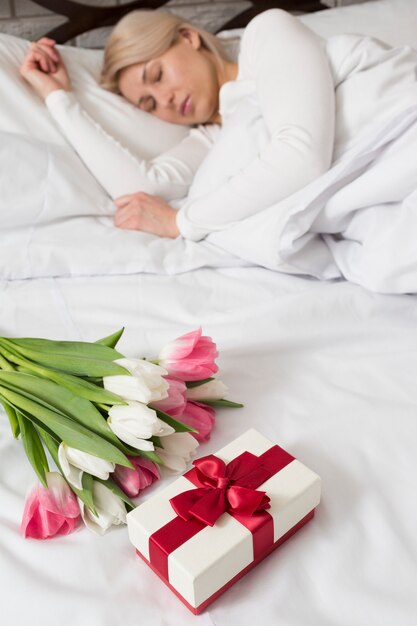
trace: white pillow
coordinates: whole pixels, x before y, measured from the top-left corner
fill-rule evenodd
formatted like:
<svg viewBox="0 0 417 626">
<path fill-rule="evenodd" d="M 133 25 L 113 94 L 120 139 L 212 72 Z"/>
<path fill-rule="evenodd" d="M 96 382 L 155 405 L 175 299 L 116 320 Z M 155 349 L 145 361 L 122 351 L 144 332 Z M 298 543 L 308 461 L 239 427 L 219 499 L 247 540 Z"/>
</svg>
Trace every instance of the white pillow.
<svg viewBox="0 0 417 626">
<path fill-rule="evenodd" d="M 64 46 L 58 46 L 68 69 L 76 96 L 82 106 L 104 129 L 115 137 L 134 154 L 145 159 L 152 158 L 171 148 L 188 134 L 188 127 L 169 124 L 139 110 L 118 96 L 103 89 L 97 83 L 100 73 L 103 53 L 99 50 L 87 50 Z M 54 144 L 63 145 L 67 144 L 51 117 L 43 102 L 19 75 L 19 69 L 29 44 L 26 40 L 0 33 L 0 130 L 22 134 Z"/>
<path fill-rule="evenodd" d="M 372 0 L 363 3 L 321 11 L 299 17 L 301 21 L 318 34 L 326 38 L 335 35 L 352 33 L 372 36 L 394 46 L 410 45 L 417 48 L 417 0 Z"/>
<path fill-rule="evenodd" d="M 298 16 L 301 21 L 319 35 L 325 38 L 342 34 L 361 34 L 374 37 L 394 46 L 410 45 L 417 49 L 417 0 L 369 0 L 368 2 L 325 10 Z M 239 38 L 242 34 L 244 29 L 236 29 L 227 31 L 223 31 L 217 35 L 225 40 L 232 52 L 232 56 L 237 57 Z"/>
</svg>

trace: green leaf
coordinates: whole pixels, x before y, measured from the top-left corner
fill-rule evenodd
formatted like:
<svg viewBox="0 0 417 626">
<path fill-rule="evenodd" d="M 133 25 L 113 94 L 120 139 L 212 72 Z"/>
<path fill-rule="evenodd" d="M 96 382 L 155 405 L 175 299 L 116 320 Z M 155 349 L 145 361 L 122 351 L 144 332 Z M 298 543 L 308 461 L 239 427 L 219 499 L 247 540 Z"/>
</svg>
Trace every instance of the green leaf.
<svg viewBox="0 0 417 626">
<path fill-rule="evenodd" d="M 223 399 L 215 400 L 205 400 L 199 399 L 198 402 L 210 406 L 215 407 L 236 408 L 241 408 L 245 405 L 238 403 Z"/>
<path fill-rule="evenodd" d="M 147 451 L 137 450 L 134 452 L 136 452 L 135 456 L 140 456 L 157 464 L 164 464 L 163 460 L 158 456 L 156 452 L 152 451 Z"/>
<path fill-rule="evenodd" d="M 46 479 L 45 472 L 49 472 L 49 468 L 45 453 L 39 436 L 33 424 L 17 411 L 17 416 L 24 446 L 27 457 L 44 487 L 48 487 Z"/>
<path fill-rule="evenodd" d="M 0 340 L 15 347 L 20 351 L 31 351 L 62 355 L 67 357 L 76 356 L 112 361 L 119 358 L 125 358 L 122 354 L 110 347 L 101 343 L 93 342 L 71 341 L 57 341 L 40 338 L 6 338 L 2 337 Z"/>
<path fill-rule="evenodd" d="M 61 371 L 79 376 L 98 377 L 126 374 L 126 370 L 112 361 L 124 357 L 112 348 L 98 343 L 78 342 L 57 342 L 44 339 L 12 339 L 0 338 L 0 344 L 5 346 L 36 363 Z"/>
<path fill-rule="evenodd" d="M 61 414 L 69 417 L 101 436 L 107 439 L 117 446 L 122 447 L 119 440 L 109 427 L 106 420 L 91 402 L 77 395 L 68 389 L 59 385 L 52 381 L 20 372 L 6 372 L 0 371 L 0 385 L 6 385 L 11 391 L 16 391 L 25 397 Z"/>
<path fill-rule="evenodd" d="M 207 378 L 202 380 L 196 381 L 188 381 L 185 383 L 187 388 L 190 389 L 200 386 L 204 384 L 213 380 L 214 380 L 214 377 L 210 377 L 212 378 Z"/>
<path fill-rule="evenodd" d="M 50 381 L 20 372 L 15 372 L 10 376 L 3 376 L 0 370 L 0 384 L 12 391 L 16 392 L 33 401 L 44 406 L 49 409 L 70 417 L 104 438 L 117 447 L 126 455 L 136 455 L 136 450 L 132 449 L 119 439 L 108 426 L 107 419 L 88 401 L 78 397 L 74 393 L 71 400 L 71 392 Z M 38 382 L 33 384 L 33 379 Z"/>
<path fill-rule="evenodd" d="M 20 363 L 26 360 L 16 351 L 12 345 L 3 343 L 5 342 L 4 338 L 0 338 L 0 350 L 3 357 L 10 363 Z M 13 370 L 16 368 L 13 366 L 9 367 L 2 368 L 8 370 Z"/>
<path fill-rule="evenodd" d="M 97 512 L 94 504 L 92 491 L 93 485 L 93 479 L 91 475 L 83 471 L 82 482 L 83 489 L 79 490 L 68 482 L 64 477 L 69 487 L 84 503 L 92 512 L 93 514 L 97 516 Z M 62 475 L 63 475 L 62 469 L 59 462 L 58 453 L 58 449 L 59 445 L 43 428 L 37 427 L 57 467 Z"/>
<path fill-rule="evenodd" d="M 13 365 L 1 354 L 0 355 L 0 369 L 9 370 L 13 371 L 15 369 Z"/>
<path fill-rule="evenodd" d="M 150 439 L 150 440 L 154 445 L 155 446 L 160 447 L 158 448 L 163 448 L 162 441 L 161 443 L 161 438 L 158 436 L 152 436 Z"/>
<path fill-rule="evenodd" d="M 20 428 L 18 420 L 15 409 L 6 402 L 4 401 L 2 404 L 6 413 L 8 417 L 14 438 L 17 439 L 20 433 Z"/>
<path fill-rule="evenodd" d="M 163 421 L 169 425 L 173 427 L 176 432 L 184 432 L 197 433 L 198 431 L 185 424 L 181 422 L 176 420 L 166 413 L 157 409 L 155 409 L 158 417 Z"/>
<path fill-rule="evenodd" d="M 62 469 L 59 462 L 58 453 L 59 444 L 60 442 L 55 439 L 48 431 L 40 426 L 36 426 L 39 433 L 54 461 L 61 474 L 63 474 Z"/>
<path fill-rule="evenodd" d="M 69 485 L 72 490 L 84 503 L 95 516 L 98 517 L 97 511 L 95 507 L 93 496 L 93 487 L 94 481 L 92 476 L 88 473 L 84 472 L 82 476 L 82 484 L 83 488 L 81 491 L 72 485 Z"/>
<path fill-rule="evenodd" d="M 92 492 L 93 482 L 92 476 L 84 472 L 82 476 L 82 483 L 83 489 L 79 490 L 72 485 L 65 479 L 69 487 L 84 503 L 92 512 L 94 515 L 98 515 L 94 505 Z M 45 429 L 38 427 L 39 432 L 57 467 L 62 475 L 63 474 L 61 466 L 59 462 L 58 453 L 59 443 L 54 440 Z"/>
<path fill-rule="evenodd" d="M 36 427 L 39 433 L 44 432 L 48 435 L 50 439 L 54 441 L 57 447 L 58 447 L 62 440 L 52 431 L 48 427 L 43 424 L 32 415 L 23 409 L 20 408 L 18 412 L 22 414 L 25 418 L 33 423 Z"/>
<path fill-rule="evenodd" d="M 104 480 L 97 478 L 94 479 L 101 483 L 105 486 L 117 496 L 126 504 L 128 505 L 129 510 L 135 509 L 136 505 L 132 501 L 117 485 L 111 478 Z"/>
<path fill-rule="evenodd" d="M 118 342 L 122 335 L 124 331 L 124 327 L 123 327 L 118 331 L 117 331 L 111 335 L 108 336 L 96 341 L 96 343 L 97 343 L 108 346 L 112 348 L 114 348 Z"/>
<path fill-rule="evenodd" d="M 64 442 L 69 446 L 91 454 L 98 457 L 123 466 L 132 468 L 132 466 L 128 459 L 117 447 L 79 423 L 24 396 L 8 389 L 3 388 L 2 395 L 17 408 L 22 409 L 30 416 L 32 421 L 39 422 L 53 432 Z"/>
<path fill-rule="evenodd" d="M 90 383 L 82 378 L 72 375 L 42 367 L 28 362 L 25 366 L 19 366 L 18 371 L 25 373 L 29 373 L 36 374 L 41 377 L 52 381 L 70 390 L 78 396 L 93 402 L 102 404 L 117 405 L 126 404 L 126 402 L 119 396 L 95 384 Z"/>
</svg>

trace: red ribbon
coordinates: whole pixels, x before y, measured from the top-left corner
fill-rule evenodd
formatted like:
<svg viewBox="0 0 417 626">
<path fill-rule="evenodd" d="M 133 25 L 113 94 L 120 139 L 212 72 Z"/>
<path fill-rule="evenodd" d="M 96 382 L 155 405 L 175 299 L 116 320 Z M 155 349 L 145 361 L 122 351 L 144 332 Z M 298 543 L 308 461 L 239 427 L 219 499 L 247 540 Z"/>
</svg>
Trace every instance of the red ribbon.
<svg viewBox="0 0 417 626">
<path fill-rule="evenodd" d="M 269 502 L 270 498 L 262 491 L 254 490 L 271 476 L 271 472 L 264 467 L 260 458 L 247 452 L 226 465 L 224 461 L 213 455 L 207 456 L 194 461 L 198 479 L 202 487 L 183 492 L 169 500 L 178 516 L 187 521 L 193 517 L 209 526 L 213 526 L 219 517 L 225 512 L 242 514 L 251 516 L 257 511 L 270 508 Z"/>
<path fill-rule="evenodd" d="M 149 541 L 149 554 L 151 564 L 165 580 L 169 581 L 168 570 L 168 555 L 174 551 L 206 527 L 207 523 L 196 516 L 194 506 L 197 506 L 197 515 L 203 507 L 203 515 L 206 516 L 209 500 L 205 499 L 207 491 L 211 491 L 214 495 L 209 496 L 217 507 L 228 490 L 226 510 L 253 534 L 254 560 L 274 543 L 273 517 L 263 508 L 256 508 L 253 513 L 247 512 L 259 504 L 258 496 L 254 496 L 247 508 L 244 502 L 242 489 L 253 490 L 260 485 L 261 470 L 267 473 L 267 478 L 277 473 L 295 458 L 280 447 L 275 445 L 258 457 L 246 451 L 227 465 L 213 455 L 198 460 L 194 463 L 195 467 L 183 476 L 198 488 L 185 493 L 187 501 L 183 511 L 180 500 L 181 511 L 186 517 L 178 516 L 150 536 Z M 201 493 L 200 488 L 206 492 L 203 496 L 194 501 L 190 494 L 197 491 Z M 234 483 L 230 486 L 230 480 L 238 481 L 246 479 L 245 486 Z M 203 462 L 204 473 L 202 472 L 200 462 Z M 265 492 L 254 492 L 262 494 L 262 500 Z M 187 506 L 191 501 L 191 505 L 187 512 Z M 210 519 L 214 517 L 208 511 Z M 240 507 L 246 508 L 244 513 Z M 220 475 L 224 468 L 224 475 Z M 216 514 L 220 509 L 216 507 Z M 231 491 L 232 486 L 237 488 Z M 176 500 L 177 496 L 171 500 Z"/>
</svg>

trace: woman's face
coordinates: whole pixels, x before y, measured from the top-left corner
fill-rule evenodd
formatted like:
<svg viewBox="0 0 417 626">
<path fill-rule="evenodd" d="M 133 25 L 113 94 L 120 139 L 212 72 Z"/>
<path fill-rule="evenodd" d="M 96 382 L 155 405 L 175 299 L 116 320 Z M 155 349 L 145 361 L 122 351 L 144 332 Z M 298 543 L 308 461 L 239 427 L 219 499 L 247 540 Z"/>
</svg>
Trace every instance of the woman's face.
<svg viewBox="0 0 417 626">
<path fill-rule="evenodd" d="M 119 82 L 120 92 L 127 100 L 142 110 L 148 112 L 165 121 L 176 124 L 191 125 L 217 121 L 218 113 L 219 91 L 221 86 L 219 75 L 220 68 L 214 59 L 214 55 L 201 46 L 200 37 L 196 31 L 185 29 L 180 34 L 178 41 L 162 55 L 147 62 L 130 65 L 121 71 Z"/>
</svg>

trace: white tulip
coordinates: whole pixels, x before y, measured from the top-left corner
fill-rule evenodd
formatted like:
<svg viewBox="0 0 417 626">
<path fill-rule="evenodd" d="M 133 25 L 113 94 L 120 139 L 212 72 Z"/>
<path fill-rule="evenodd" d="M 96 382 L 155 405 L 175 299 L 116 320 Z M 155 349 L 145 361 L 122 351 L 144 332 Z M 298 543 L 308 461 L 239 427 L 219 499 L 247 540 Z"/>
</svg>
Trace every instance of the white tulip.
<svg viewBox="0 0 417 626">
<path fill-rule="evenodd" d="M 83 471 L 104 480 L 108 479 L 110 473 L 114 472 L 115 464 L 103 459 L 69 446 L 62 442 L 59 447 L 58 452 L 58 458 L 63 474 L 70 484 L 78 489 L 82 489 L 82 477 Z"/>
<path fill-rule="evenodd" d="M 199 444 L 197 440 L 189 433 L 176 433 L 163 438 L 163 444 L 164 448 L 156 448 L 156 452 L 164 463 L 158 467 L 161 471 L 162 475 L 169 476 L 175 474 L 182 473 L 187 469 L 187 465 L 191 460 L 194 455 L 195 451 Z"/>
<path fill-rule="evenodd" d="M 141 403 L 132 401 L 125 405 L 115 405 L 110 408 L 107 422 L 110 428 L 119 439 L 139 450 L 150 451 L 154 450 L 154 446 L 152 442 L 147 440 L 153 436 L 165 437 L 175 432 L 173 428 L 158 418 L 156 411 Z"/>
<path fill-rule="evenodd" d="M 131 400 L 140 402 L 147 404 L 151 402 L 153 397 L 153 392 L 147 385 L 144 379 L 142 378 L 130 375 L 116 375 L 103 377 L 103 385 L 105 389 L 120 396 L 121 397 L 126 400 Z"/>
<path fill-rule="evenodd" d="M 97 516 L 91 512 L 79 498 L 78 501 L 82 518 L 86 526 L 92 531 L 97 534 L 103 535 L 112 525 L 126 524 L 126 509 L 123 501 L 104 485 L 94 480 L 93 487 L 93 500 L 97 512 Z"/>
<path fill-rule="evenodd" d="M 218 400 L 222 399 L 227 395 L 228 389 L 224 383 L 216 378 L 201 385 L 187 389 L 186 394 L 187 400 L 197 401 L 202 400 Z"/>
<path fill-rule="evenodd" d="M 131 359 L 123 358 L 115 361 L 115 363 L 121 366 L 131 373 L 131 375 L 143 380 L 150 391 L 152 395 L 150 400 L 146 401 L 146 403 L 159 401 L 167 397 L 169 385 L 163 376 L 168 374 L 167 370 L 158 365 L 142 359 L 130 358 Z"/>
</svg>

